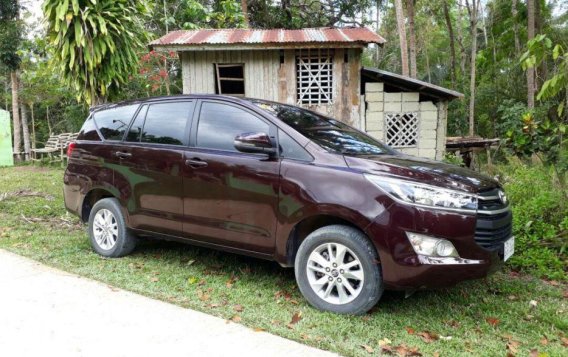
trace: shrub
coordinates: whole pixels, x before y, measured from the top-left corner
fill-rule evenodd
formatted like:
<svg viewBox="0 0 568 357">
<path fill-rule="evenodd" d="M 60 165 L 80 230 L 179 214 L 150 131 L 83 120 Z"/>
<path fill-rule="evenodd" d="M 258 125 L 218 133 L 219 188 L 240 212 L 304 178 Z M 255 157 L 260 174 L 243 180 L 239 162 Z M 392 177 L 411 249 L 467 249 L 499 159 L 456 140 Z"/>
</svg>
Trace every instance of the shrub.
<svg viewBox="0 0 568 357">
<path fill-rule="evenodd" d="M 513 233 L 516 238 L 515 254 L 511 259 L 512 268 L 545 278 L 559 280 L 567 280 L 568 262 L 568 193 L 561 185 L 553 168 L 539 164 L 526 165 L 518 160 L 496 167 L 512 206 L 513 216 Z"/>
</svg>

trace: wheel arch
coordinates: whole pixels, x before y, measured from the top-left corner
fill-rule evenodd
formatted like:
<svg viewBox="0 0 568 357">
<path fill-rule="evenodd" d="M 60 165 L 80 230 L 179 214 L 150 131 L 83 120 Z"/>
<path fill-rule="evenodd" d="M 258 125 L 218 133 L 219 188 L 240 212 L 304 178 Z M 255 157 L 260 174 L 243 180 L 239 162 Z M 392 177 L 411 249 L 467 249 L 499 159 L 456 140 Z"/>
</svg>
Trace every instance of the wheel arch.
<svg viewBox="0 0 568 357">
<path fill-rule="evenodd" d="M 375 249 L 373 242 L 367 235 L 365 231 L 366 225 L 362 225 L 361 222 L 354 223 L 357 221 L 339 215 L 327 213 L 320 213 L 306 217 L 295 224 L 290 231 L 287 237 L 284 254 L 277 254 L 279 262 L 282 266 L 291 267 L 294 265 L 296 254 L 300 245 L 307 236 L 314 231 L 325 226 L 336 225 L 343 225 L 355 228 L 363 233 L 371 243 Z"/>
<path fill-rule="evenodd" d="M 113 193 L 106 189 L 102 188 L 93 188 L 86 194 L 81 205 L 81 219 L 84 223 L 88 222 L 90 213 L 95 203 L 104 198 L 117 198 Z"/>
</svg>

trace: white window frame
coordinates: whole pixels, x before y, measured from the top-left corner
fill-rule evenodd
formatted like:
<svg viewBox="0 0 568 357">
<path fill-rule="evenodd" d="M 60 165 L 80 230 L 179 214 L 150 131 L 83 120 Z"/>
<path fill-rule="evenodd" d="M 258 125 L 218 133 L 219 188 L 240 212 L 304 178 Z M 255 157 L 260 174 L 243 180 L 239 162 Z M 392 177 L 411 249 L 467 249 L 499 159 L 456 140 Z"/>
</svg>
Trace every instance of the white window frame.
<svg viewBox="0 0 568 357">
<path fill-rule="evenodd" d="M 298 105 L 312 105 L 333 104 L 333 90 L 334 86 L 333 69 L 333 51 L 330 49 L 305 49 L 303 50 L 298 50 L 296 54 L 296 70 L 297 102 Z"/>
</svg>

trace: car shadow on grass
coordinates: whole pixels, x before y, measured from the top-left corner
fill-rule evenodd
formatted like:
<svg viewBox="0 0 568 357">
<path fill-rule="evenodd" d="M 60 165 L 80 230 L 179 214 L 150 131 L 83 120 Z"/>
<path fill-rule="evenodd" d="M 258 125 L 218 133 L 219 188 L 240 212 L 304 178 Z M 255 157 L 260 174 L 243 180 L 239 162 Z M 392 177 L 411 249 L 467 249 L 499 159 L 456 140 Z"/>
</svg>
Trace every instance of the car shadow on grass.
<svg viewBox="0 0 568 357">
<path fill-rule="evenodd" d="M 253 282 L 260 276 L 268 280 L 272 280 L 275 289 L 285 289 L 292 292 L 296 298 L 302 299 L 300 293 L 296 286 L 294 269 L 281 267 L 278 263 L 261 259 L 177 242 L 160 240 L 151 238 L 142 238 L 133 256 L 144 257 L 148 259 L 155 259 L 159 257 L 163 264 L 184 265 L 193 260 L 193 265 L 199 267 L 201 271 L 207 272 L 214 270 L 228 279 L 235 274 L 239 274 L 239 279 L 245 282 Z M 489 284 L 486 280 L 465 281 L 453 287 L 436 289 L 418 290 L 408 294 L 404 291 L 385 290 L 378 305 L 368 313 L 373 314 L 386 311 L 392 312 L 416 309 L 419 304 L 420 309 L 428 309 L 434 305 L 434 310 L 430 309 L 430 314 L 436 314 L 440 302 L 451 297 L 453 305 L 471 306 L 472 297 L 481 285 Z M 444 316 L 439 317 L 451 318 L 446 309 L 438 309 Z"/>
</svg>

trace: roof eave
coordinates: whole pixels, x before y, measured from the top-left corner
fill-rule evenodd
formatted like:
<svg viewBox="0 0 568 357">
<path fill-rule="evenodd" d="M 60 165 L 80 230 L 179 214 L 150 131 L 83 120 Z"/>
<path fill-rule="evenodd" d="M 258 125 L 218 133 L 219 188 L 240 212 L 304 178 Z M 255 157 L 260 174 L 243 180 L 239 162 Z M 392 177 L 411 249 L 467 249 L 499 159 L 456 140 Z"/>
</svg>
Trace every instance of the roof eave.
<svg viewBox="0 0 568 357">
<path fill-rule="evenodd" d="M 414 90 L 414 91 L 423 93 L 436 98 L 450 100 L 455 99 L 464 98 L 464 94 L 456 91 L 439 86 L 423 81 L 398 74 L 370 67 L 363 67 L 363 71 L 370 72 L 378 78 L 382 78 L 387 81 L 390 79 L 392 84 L 393 80 L 402 82 L 406 84 L 406 88 Z"/>
<path fill-rule="evenodd" d="M 243 43 L 239 44 L 204 44 L 198 45 L 176 44 L 150 44 L 148 48 L 163 51 L 175 51 L 179 52 L 196 51 L 221 50 L 269 50 L 309 48 L 359 48 L 363 49 L 367 47 L 368 43 L 362 42 L 352 42 L 348 43 L 338 42 L 328 42 L 316 43 L 312 42 L 310 43 L 271 43 L 247 44 Z"/>
</svg>

